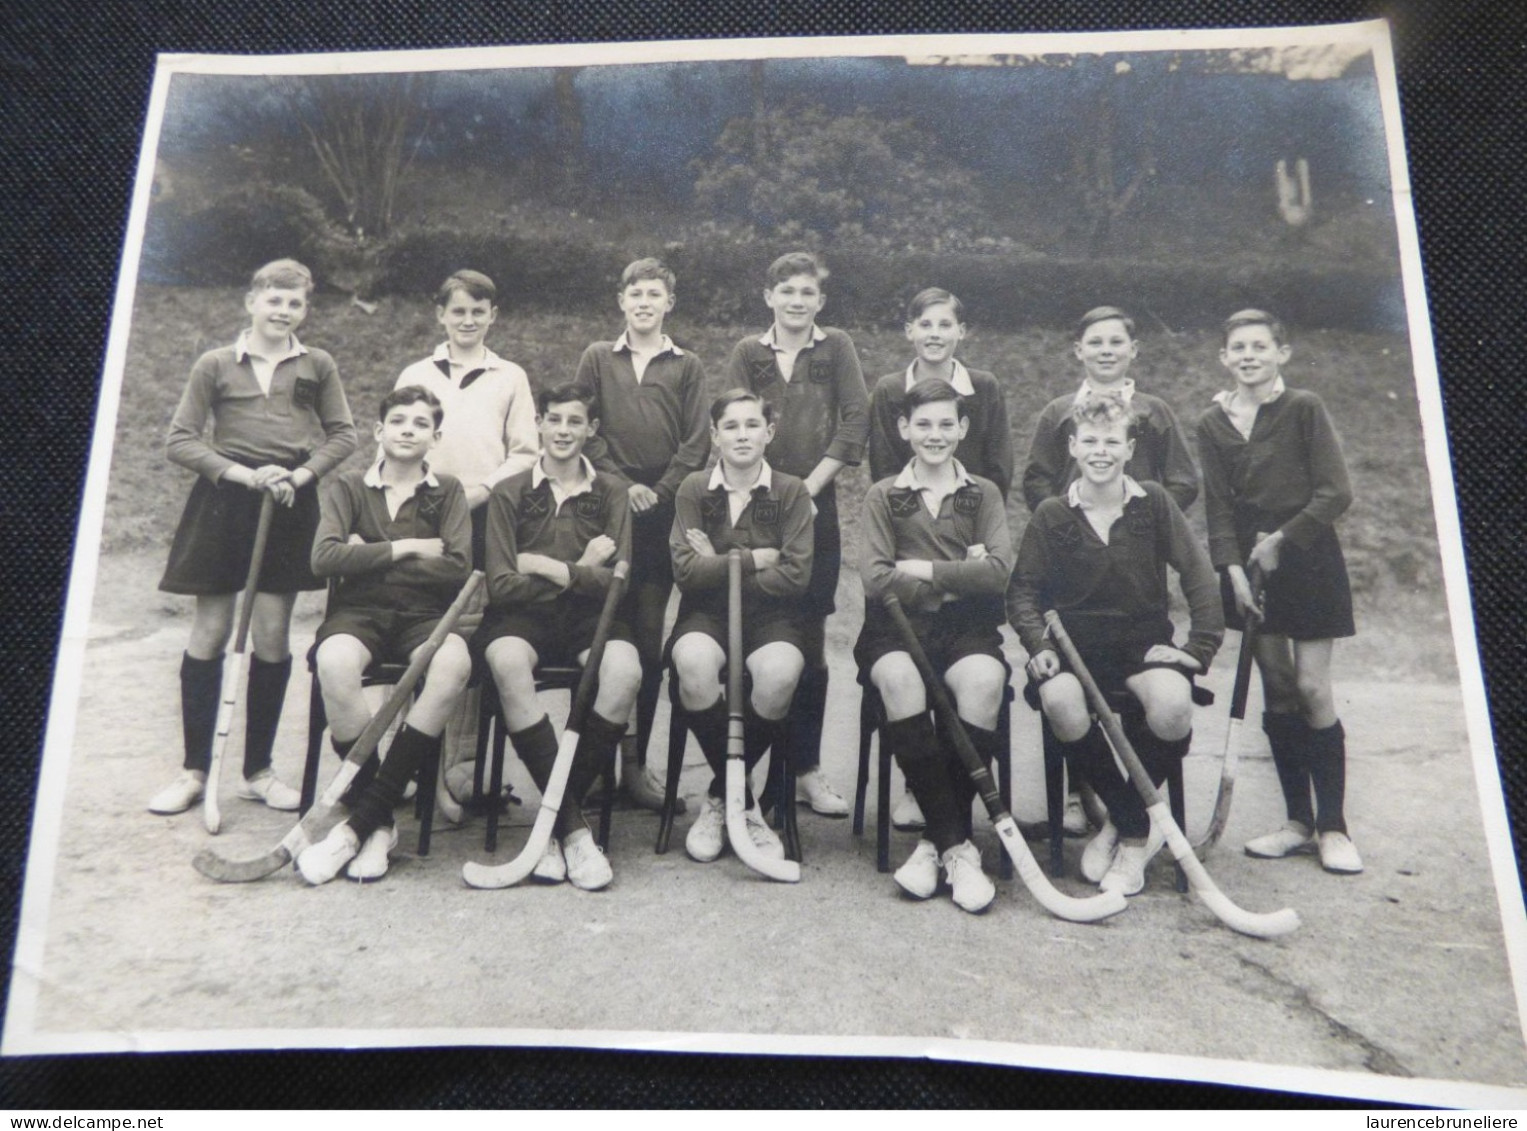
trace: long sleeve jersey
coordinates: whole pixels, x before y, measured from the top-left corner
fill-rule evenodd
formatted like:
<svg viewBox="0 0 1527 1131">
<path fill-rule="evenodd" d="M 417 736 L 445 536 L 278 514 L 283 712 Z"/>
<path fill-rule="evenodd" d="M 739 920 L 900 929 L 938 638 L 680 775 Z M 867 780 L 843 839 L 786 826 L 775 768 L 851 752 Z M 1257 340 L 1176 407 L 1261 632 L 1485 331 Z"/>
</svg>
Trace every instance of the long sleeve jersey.
<svg viewBox="0 0 1527 1131">
<path fill-rule="evenodd" d="M 800 478 L 808 477 L 823 458 L 833 458 L 847 465 L 858 465 L 863 459 L 869 433 L 868 396 L 860 362 L 851 338 L 841 330 L 820 327 L 812 341 L 797 354 L 789 382 L 785 380 L 777 364 L 771 333 L 744 339 L 735 346 L 726 367 L 726 386 L 746 388 L 773 405 L 777 414 L 776 436 L 769 446 L 769 461 L 775 469 Z"/>
<path fill-rule="evenodd" d="M 1245 551 L 1237 541 L 1237 519 L 1264 532 L 1280 531 L 1293 545 L 1308 547 L 1322 527 L 1329 527 L 1348 509 L 1354 497 L 1336 431 L 1318 395 L 1306 390 L 1288 389 L 1258 409 L 1249 438 L 1242 436 L 1218 402 L 1205 411 L 1198 421 L 1199 455 L 1203 463 L 1210 556 L 1216 567 L 1245 563 Z"/>
<path fill-rule="evenodd" d="M 1224 619 L 1217 578 L 1204 550 L 1194 538 L 1181 511 L 1166 490 L 1154 481 L 1138 484 L 1126 478 L 1126 499 L 1122 516 L 1113 523 L 1107 544 L 1098 536 L 1078 502 L 1068 498 L 1051 498 L 1041 502 L 1025 531 L 1007 593 L 1007 617 L 1029 655 L 1054 646 L 1045 638 L 1044 611 L 1054 609 L 1065 619 L 1068 613 L 1133 621 L 1168 616 L 1167 564 L 1176 570 L 1190 609 L 1190 634 L 1182 650 L 1208 668 L 1224 635 Z"/>
<path fill-rule="evenodd" d="M 960 462 L 971 474 L 992 480 L 1005 500 L 1013 483 L 1014 453 L 1005 397 L 997 378 L 989 372 L 967 369 L 957 361 L 953 385 L 965 401 L 969 422 L 968 432 L 958 447 Z M 911 387 L 911 370 L 887 374 L 876 382 L 870 397 L 869 465 L 872 482 L 898 474 L 912 458 L 911 445 L 900 436 L 899 420 L 905 398 Z"/>
<path fill-rule="evenodd" d="M 1126 465 L 1125 473 L 1138 482 L 1154 481 L 1164 486 L 1180 509 L 1187 510 L 1199 493 L 1199 476 L 1188 447 L 1185 432 L 1170 407 L 1158 397 L 1135 390 L 1128 405 L 1139 419 L 1135 455 Z M 1032 512 L 1047 498 L 1062 496 L 1079 474 L 1067 446 L 1075 428 L 1071 415 L 1077 394 L 1067 394 L 1048 403 L 1038 417 L 1022 479 L 1024 499 Z"/>
<path fill-rule="evenodd" d="M 447 344 L 442 344 L 431 357 L 414 363 L 403 370 L 394 387 L 420 385 L 440 399 L 444 412 L 440 442 L 431 450 L 430 463 L 436 471 L 452 475 L 465 485 L 490 488 L 508 477 L 529 468 L 540 454 L 534 398 L 525 370 L 487 350 L 481 363 L 461 371 L 459 379 L 453 376 Z"/>
<path fill-rule="evenodd" d="M 731 518 L 728 493 L 720 481 L 720 467 L 711 472 L 696 472 L 685 479 L 676 499 L 670 546 L 676 585 L 686 594 L 714 593 L 725 599 L 728 551 L 735 547 L 744 550 L 771 548 L 780 550 L 777 563 L 757 568 L 749 552 L 742 555 L 742 589 L 745 602 L 751 597 L 787 599 L 804 596 L 811 576 L 813 549 L 813 505 L 801 479 L 769 468 L 734 524 Z M 716 555 L 701 555 L 690 545 L 686 535 L 690 529 L 702 530 L 710 541 Z"/>
<path fill-rule="evenodd" d="M 625 488 L 636 481 L 652 488 L 663 502 L 672 502 L 685 476 L 704 467 L 709 455 L 709 425 L 704 371 L 698 356 L 671 344 L 650 359 L 639 382 L 630 351 L 622 340 L 592 343 L 582 355 L 574 382 L 598 399 L 601 428 L 586 444 L 584 452 L 599 472 L 617 477 Z"/>
<path fill-rule="evenodd" d="M 613 579 L 614 563 L 631 558 L 630 513 L 626 488 L 613 477 L 597 473 L 586 461 L 585 472 L 592 475 L 585 490 L 560 498 L 538 464 L 497 484 L 487 502 L 486 569 L 490 603 L 495 607 L 513 607 L 553 601 L 563 591 L 596 601 L 602 599 Z M 567 563 L 571 580 L 566 590 L 547 578 L 518 572 L 518 555 L 527 552 L 540 554 Z M 615 557 L 600 565 L 576 565 L 591 540 L 606 534 L 617 544 Z"/>
<path fill-rule="evenodd" d="M 926 489 L 919 489 L 910 464 L 899 477 L 876 482 L 865 495 L 860 568 L 867 602 L 876 602 L 893 592 L 909 612 L 936 612 L 951 597 L 1002 596 L 1012 564 L 1011 542 L 1002 495 L 993 481 L 973 476 L 958 464 L 959 488 L 942 499 L 936 517 L 924 500 Z M 894 568 L 898 560 L 931 560 L 933 581 L 922 581 Z M 973 560 L 966 558 L 969 547 L 979 544 L 985 546 L 986 556 Z"/>
<path fill-rule="evenodd" d="M 298 352 L 279 361 L 273 371 L 268 394 L 261 387 L 248 356 L 238 344 L 209 351 L 196 360 L 169 429 L 165 454 L 173 462 L 215 482 L 234 464 L 255 467 L 273 463 L 292 468 L 304 467 L 320 478 L 339 465 L 358 446 L 357 434 L 334 361 L 326 351 L 293 345 Z M 210 443 L 203 437 L 207 421 L 213 422 Z"/>
<path fill-rule="evenodd" d="M 340 607 L 380 608 L 414 612 L 445 612 L 470 572 L 471 525 L 464 490 L 455 478 L 427 472 L 412 496 L 402 502 L 395 517 L 389 515 L 377 465 L 367 469 L 352 469 L 329 480 L 320 494 L 320 518 L 311 555 L 311 567 L 316 576 L 341 578 L 335 599 Z M 444 552 L 439 559 L 410 558 L 394 562 L 391 542 L 409 538 L 441 538 Z M 360 535 L 360 543 L 351 542 L 352 535 Z"/>
</svg>

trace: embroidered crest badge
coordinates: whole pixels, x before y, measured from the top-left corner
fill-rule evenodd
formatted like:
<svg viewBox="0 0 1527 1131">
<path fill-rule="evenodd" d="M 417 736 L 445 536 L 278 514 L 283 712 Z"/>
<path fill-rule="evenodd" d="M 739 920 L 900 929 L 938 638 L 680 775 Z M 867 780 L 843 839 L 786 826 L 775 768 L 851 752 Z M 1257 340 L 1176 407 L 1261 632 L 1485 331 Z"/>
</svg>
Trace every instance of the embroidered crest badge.
<svg viewBox="0 0 1527 1131">
<path fill-rule="evenodd" d="M 291 394 L 292 403 L 294 407 L 305 409 L 313 408 L 317 401 L 319 382 L 308 378 L 297 378 L 294 383 Z"/>
<path fill-rule="evenodd" d="M 753 503 L 752 511 L 754 522 L 759 525 L 773 525 L 778 523 L 780 512 L 780 504 L 778 500 L 766 498 L 757 498 Z"/>
<path fill-rule="evenodd" d="M 709 494 L 701 500 L 701 511 L 702 519 L 707 522 L 724 521 L 728 516 L 727 500 L 722 496 L 717 494 Z"/>
<path fill-rule="evenodd" d="M 597 519 L 601 517 L 603 512 L 603 501 L 598 495 L 591 493 L 586 493 L 577 497 L 575 506 L 577 517 L 585 519 Z"/>
<path fill-rule="evenodd" d="M 522 513 L 527 517 L 537 518 L 544 517 L 550 513 L 551 505 L 550 492 L 543 489 L 535 489 L 525 494 L 522 499 L 521 506 Z"/>
<path fill-rule="evenodd" d="M 416 496 L 419 518 L 437 519 L 442 512 L 444 501 L 444 496 L 436 493 L 422 491 Z"/>
<path fill-rule="evenodd" d="M 965 487 L 957 490 L 953 497 L 953 511 L 959 515 L 974 515 L 979 512 L 981 504 L 981 494 L 978 488 Z"/>
<path fill-rule="evenodd" d="M 888 495 L 889 508 L 892 518 L 906 518 L 916 515 L 921 505 L 917 492 L 909 489 L 893 490 Z"/>
<path fill-rule="evenodd" d="M 1073 521 L 1069 521 L 1058 524 L 1051 529 L 1050 534 L 1054 543 L 1059 550 L 1069 553 L 1077 551 L 1082 547 L 1084 539 L 1082 531 L 1077 523 Z"/>
</svg>

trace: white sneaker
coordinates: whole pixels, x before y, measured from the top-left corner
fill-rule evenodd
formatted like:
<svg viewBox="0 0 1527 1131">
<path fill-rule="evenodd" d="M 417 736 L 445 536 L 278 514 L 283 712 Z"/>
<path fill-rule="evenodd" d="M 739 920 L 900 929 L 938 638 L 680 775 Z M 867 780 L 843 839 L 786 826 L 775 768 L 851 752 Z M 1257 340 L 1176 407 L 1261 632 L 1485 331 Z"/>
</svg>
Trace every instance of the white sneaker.
<svg viewBox="0 0 1527 1131">
<path fill-rule="evenodd" d="M 1145 887 L 1145 867 L 1149 858 L 1148 845 L 1136 845 L 1125 842 L 1120 843 L 1111 865 L 1099 883 L 1100 890 L 1104 892 L 1117 892 L 1125 896 L 1137 895 Z"/>
<path fill-rule="evenodd" d="M 1083 851 L 1080 864 L 1081 872 L 1084 878 L 1093 883 L 1099 883 L 1107 873 L 1112 865 L 1118 848 L 1119 839 L 1117 829 L 1110 820 L 1105 822 L 1101 830 L 1086 846 Z"/>
<path fill-rule="evenodd" d="M 569 834 L 562 843 L 567 877 L 573 886 L 585 891 L 596 891 L 608 886 L 613 878 L 613 872 L 605 855 L 588 829 L 580 828 Z"/>
<path fill-rule="evenodd" d="M 153 796 L 147 807 L 150 812 L 163 815 L 177 814 L 186 811 L 203 798 L 205 790 L 205 772 L 184 770 L 176 780 Z"/>
<path fill-rule="evenodd" d="M 561 845 L 554 833 L 549 839 L 544 853 L 532 871 L 532 877 L 537 881 L 548 884 L 562 883 L 567 878 L 567 869 Z"/>
<path fill-rule="evenodd" d="M 849 814 L 849 804 L 833 787 L 818 767 L 796 778 L 796 803 L 808 805 L 815 814 L 832 817 L 843 817 Z"/>
<path fill-rule="evenodd" d="M 744 815 L 745 825 L 750 838 L 756 849 L 766 858 L 776 860 L 784 860 L 786 856 L 783 844 L 764 818 L 759 806 L 755 803 L 754 807 L 746 811 Z"/>
<path fill-rule="evenodd" d="M 398 845 L 398 836 L 395 824 L 375 829 L 367 838 L 360 850 L 345 868 L 347 878 L 359 882 L 373 882 L 384 877 L 388 871 L 390 851 Z"/>
<path fill-rule="evenodd" d="M 1298 822 L 1290 821 L 1277 831 L 1249 840 L 1244 846 L 1244 853 L 1257 858 L 1274 859 L 1314 850 L 1315 842 L 1310 830 Z"/>
<path fill-rule="evenodd" d="M 1063 816 L 1063 831 L 1066 836 L 1075 837 L 1085 836 L 1089 827 L 1087 815 L 1077 794 L 1070 794 L 1066 799 Z"/>
<path fill-rule="evenodd" d="M 907 790 L 893 807 L 891 817 L 893 828 L 904 831 L 919 831 L 925 828 L 926 822 L 919 805 L 911 791 Z"/>
<path fill-rule="evenodd" d="M 1363 863 L 1353 843 L 1347 834 L 1337 831 L 1327 831 L 1319 834 L 1318 847 L 1321 865 L 1325 871 L 1337 874 L 1357 874 L 1363 872 Z"/>
<path fill-rule="evenodd" d="M 712 862 L 721 854 L 725 841 L 725 805 L 723 800 L 707 794 L 698 816 L 686 836 L 685 847 L 687 854 L 698 862 Z"/>
<path fill-rule="evenodd" d="M 323 884 L 334 878 L 340 871 L 359 851 L 360 846 L 358 837 L 347 821 L 334 826 L 325 839 L 304 849 L 299 855 L 297 861 L 298 870 L 308 883 L 315 886 Z"/>
<path fill-rule="evenodd" d="M 282 782 L 270 768 L 255 773 L 253 778 L 244 779 L 237 792 L 239 799 L 262 802 L 269 808 L 279 811 L 297 811 L 300 807 L 301 793 Z"/>
<path fill-rule="evenodd" d="M 900 868 L 894 873 L 893 878 L 898 885 L 907 895 L 920 900 L 928 899 L 936 893 L 939 882 L 939 854 L 931 841 L 920 839 L 911 854 Z"/>
<path fill-rule="evenodd" d="M 968 839 L 944 852 L 942 863 L 951 888 L 954 902 L 964 910 L 973 914 L 985 911 L 995 898 L 995 886 L 982 870 L 979 851 Z"/>
</svg>

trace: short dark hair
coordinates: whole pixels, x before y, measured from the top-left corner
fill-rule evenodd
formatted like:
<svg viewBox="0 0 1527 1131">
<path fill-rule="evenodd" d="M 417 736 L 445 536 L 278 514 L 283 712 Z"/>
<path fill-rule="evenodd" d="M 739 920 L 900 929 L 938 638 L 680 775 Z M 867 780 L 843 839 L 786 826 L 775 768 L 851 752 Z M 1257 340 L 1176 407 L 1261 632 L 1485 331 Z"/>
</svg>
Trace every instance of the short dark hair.
<svg viewBox="0 0 1527 1131">
<path fill-rule="evenodd" d="M 909 302 L 906 315 L 906 323 L 912 323 L 930 306 L 946 303 L 951 305 L 957 322 L 964 323 L 964 308 L 962 302 L 948 290 L 937 287 L 929 287 L 917 293 Z"/>
<path fill-rule="evenodd" d="M 726 410 L 733 404 L 747 401 L 757 403 L 766 422 L 772 425 L 776 420 L 776 411 L 774 405 L 758 394 L 750 390 L 738 387 L 723 392 L 714 399 L 710 407 L 710 418 L 713 426 L 718 425 Z"/>
<path fill-rule="evenodd" d="M 1126 426 L 1126 438 L 1132 441 L 1137 439 L 1140 418 L 1121 398 L 1109 395 L 1087 394 L 1073 406 L 1070 416 L 1073 423 L 1077 428 L 1084 424 L 1100 427 L 1107 427 L 1123 422 Z"/>
<path fill-rule="evenodd" d="M 663 282 L 671 294 L 676 293 L 676 275 L 664 261 L 655 257 L 644 257 L 629 263 L 622 272 L 620 280 L 621 291 L 635 282 L 646 280 L 658 280 Z"/>
<path fill-rule="evenodd" d="M 1136 326 L 1133 318 L 1120 308 L 1112 306 L 1099 306 L 1089 310 L 1079 319 L 1075 334 L 1075 340 L 1081 341 L 1090 327 L 1096 323 L 1108 320 L 1120 320 L 1132 340 L 1136 334 Z"/>
<path fill-rule="evenodd" d="M 543 416 L 551 405 L 577 402 L 583 405 L 591 422 L 599 419 L 599 407 L 597 399 L 593 392 L 589 389 L 570 382 L 562 382 L 540 389 L 535 396 L 537 416 Z"/>
<path fill-rule="evenodd" d="M 464 269 L 454 273 L 442 283 L 436 293 L 435 304 L 441 307 L 447 306 L 451 295 L 454 291 L 461 290 L 474 300 L 486 300 L 491 304 L 496 303 L 496 287 L 490 277 L 476 270 Z"/>
<path fill-rule="evenodd" d="M 812 252 L 801 250 L 788 253 L 777 258 L 770 266 L 767 273 L 768 284 L 771 288 L 793 277 L 800 275 L 810 276 L 824 283 L 830 273 L 820 258 Z"/>
<path fill-rule="evenodd" d="M 1242 327 L 1260 325 L 1266 326 L 1277 344 L 1281 346 L 1288 344 L 1288 336 L 1284 324 L 1275 316 L 1263 310 L 1251 308 L 1236 311 L 1226 319 L 1222 326 L 1222 345 L 1228 344 L 1228 339 L 1233 331 Z"/>
<path fill-rule="evenodd" d="M 956 405 L 958 418 L 965 419 L 970 415 L 964 399 L 949 381 L 939 378 L 932 378 L 916 382 L 905 395 L 899 414 L 901 418 L 910 419 L 915 410 L 926 405 L 953 401 Z"/>
<path fill-rule="evenodd" d="M 303 289 L 307 295 L 311 295 L 314 289 L 314 281 L 310 270 L 296 259 L 282 258 L 268 263 L 260 267 L 253 275 L 249 289 L 251 293 L 267 289 Z"/>
<path fill-rule="evenodd" d="M 392 408 L 420 403 L 428 405 L 432 412 L 437 430 L 443 422 L 444 410 L 439 398 L 424 386 L 418 385 L 407 385 L 395 389 L 382 398 L 378 410 L 378 420 L 385 421 Z"/>
</svg>

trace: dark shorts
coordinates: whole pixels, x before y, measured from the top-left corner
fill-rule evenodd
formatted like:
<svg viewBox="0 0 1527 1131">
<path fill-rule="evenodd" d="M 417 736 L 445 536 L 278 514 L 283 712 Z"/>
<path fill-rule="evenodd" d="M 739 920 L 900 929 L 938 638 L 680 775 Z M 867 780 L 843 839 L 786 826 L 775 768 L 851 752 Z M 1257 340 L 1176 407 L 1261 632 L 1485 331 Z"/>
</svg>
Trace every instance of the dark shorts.
<svg viewBox="0 0 1527 1131">
<path fill-rule="evenodd" d="M 1009 669 L 1002 650 L 999 629 L 1004 617 L 1001 600 L 966 599 L 946 604 L 938 613 L 911 613 L 908 619 L 931 665 L 939 672 L 945 672 L 957 662 L 971 655 L 991 656 Z M 877 602 L 869 602 L 866 608 L 864 624 L 852 654 L 865 676 L 877 661 L 890 653 L 907 651 L 906 643 L 885 609 Z"/>
<path fill-rule="evenodd" d="M 810 632 L 798 602 L 772 601 L 744 602 L 742 623 L 743 655 L 749 655 L 766 644 L 781 642 L 790 644 L 809 657 Z M 724 606 L 718 609 L 714 604 L 694 600 L 687 596 L 681 600 L 674 629 L 664 649 L 664 663 L 670 659 L 674 642 L 687 633 L 699 633 L 712 637 L 725 652 L 728 644 L 727 615 Z"/>
<path fill-rule="evenodd" d="M 165 592 L 190 595 L 218 595 L 239 593 L 245 585 L 264 492 L 199 476 L 192 488 L 173 539 L 168 564 L 158 587 Z M 297 490 L 292 507 L 275 506 L 257 586 L 260 593 L 284 594 L 324 588 L 324 583 L 310 572 L 310 559 L 319 516 L 316 483 Z"/>
<path fill-rule="evenodd" d="M 563 594 L 553 601 L 522 606 L 512 609 L 489 609 L 472 639 L 474 656 L 480 666 L 485 665 L 486 650 L 493 641 L 506 637 L 524 639 L 536 652 L 539 665 L 575 666 L 580 654 L 591 646 L 602 607 L 602 602 Z M 613 621 L 607 639 L 635 643 L 625 619 L 618 614 Z"/>
<path fill-rule="evenodd" d="M 1263 631 L 1299 640 L 1341 639 L 1356 635 L 1350 584 L 1340 543 L 1334 528 L 1324 527 L 1308 548 L 1299 547 L 1285 539 L 1279 550 L 1279 568 L 1265 579 Z M 1234 594 L 1227 574 L 1221 573 L 1221 593 L 1228 628 L 1243 629 L 1244 623 L 1235 608 Z M 1249 555 L 1255 543 L 1255 530 L 1237 532 L 1243 554 Z"/>
<path fill-rule="evenodd" d="M 672 559 L 669 541 L 674 520 L 674 507 L 672 503 L 660 503 L 642 514 L 631 513 L 631 533 L 632 541 L 630 581 L 627 600 L 631 600 L 630 594 L 641 586 L 655 586 L 671 589 L 673 582 Z"/>
<path fill-rule="evenodd" d="M 1107 697 L 1118 696 L 1127 691 L 1127 679 L 1141 672 L 1156 669 L 1175 671 L 1191 683 L 1196 674 L 1181 664 L 1163 661 L 1145 661 L 1145 654 L 1156 644 L 1174 645 L 1174 627 L 1166 616 L 1131 620 L 1121 617 L 1086 617 L 1073 614 L 1065 618 L 1065 628 L 1093 679 Z M 1038 685 L 1031 677 L 1024 693 L 1026 701 L 1037 709 L 1039 705 Z M 1062 670 L 1072 670 L 1062 657 Z"/>
<path fill-rule="evenodd" d="M 319 627 L 309 654 L 310 663 L 315 659 L 320 644 L 332 636 L 347 635 L 357 638 L 370 652 L 373 663 L 407 663 L 414 649 L 424 643 L 442 618 L 442 613 L 405 612 L 389 609 L 357 607 L 333 610 Z"/>
</svg>

